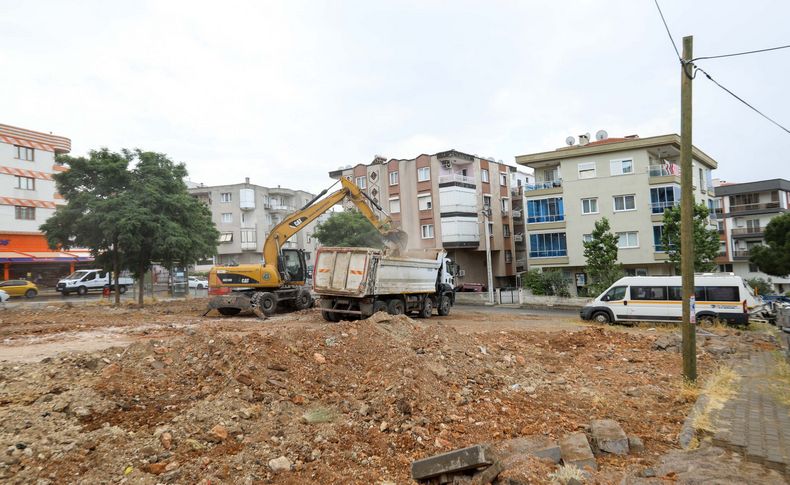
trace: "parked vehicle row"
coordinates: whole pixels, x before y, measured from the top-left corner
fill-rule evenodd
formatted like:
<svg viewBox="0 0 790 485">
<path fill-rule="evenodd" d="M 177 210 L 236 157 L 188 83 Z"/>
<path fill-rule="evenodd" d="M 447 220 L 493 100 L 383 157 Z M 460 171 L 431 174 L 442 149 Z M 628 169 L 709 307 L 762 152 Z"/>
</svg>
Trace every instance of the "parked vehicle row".
<svg viewBox="0 0 790 485">
<path fill-rule="evenodd" d="M 0 282 L 0 289 L 8 295 L 8 297 L 23 296 L 27 298 L 34 298 L 39 292 L 38 287 L 32 282 L 24 280 L 7 280 L 9 281 Z"/>
</svg>

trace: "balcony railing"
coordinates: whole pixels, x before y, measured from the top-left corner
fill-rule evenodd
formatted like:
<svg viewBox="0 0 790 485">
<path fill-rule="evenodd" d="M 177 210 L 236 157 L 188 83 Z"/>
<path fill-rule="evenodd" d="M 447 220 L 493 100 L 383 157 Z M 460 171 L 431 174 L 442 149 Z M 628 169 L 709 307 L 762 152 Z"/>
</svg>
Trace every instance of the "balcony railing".
<svg viewBox="0 0 790 485">
<path fill-rule="evenodd" d="M 528 184 L 524 186 L 524 190 L 527 191 L 541 190 L 545 189 L 558 188 L 562 187 L 562 181 L 560 178 L 559 180 L 540 182 L 533 184 Z"/>
<path fill-rule="evenodd" d="M 539 258 L 562 257 L 567 256 L 567 249 L 553 249 L 549 250 L 529 250 L 529 258 Z"/>
<path fill-rule="evenodd" d="M 734 205 L 730 205 L 730 212 L 732 213 L 745 212 L 757 210 L 774 209 L 780 209 L 780 202 L 776 201 L 775 202 L 761 203 L 750 204 Z"/>
<path fill-rule="evenodd" d="M 459 174 L 452 174 L 448 175 L 439 175 L 439 184 L 447 183 L 451 183 L 455 182 L 474 185 L 475 183 L 474 178 L 466 176 Z"/>
<path fill-rule="evenodd" d="M 283 211 L 292 212 L 296 209 L 292 206 L 279 204 L 271 204 L 271 210 L 276 211 Z"/>
<path fill-rule="evenodd" d="M 659 202 L 651 202 L 650 204 L 651 210 L 653 214 L 664 214 L 665 210 L 679 205 L 681 201 L 661 201 Z"/>
<path fill-rule="evenodd" d="M 555 222 L 559 222 L 564 221 L 564 214 L 548 214 L 546 215 L 538 215 L 534 216 L 528 215 L 527 220 L 528 223 L 538 223 Z"/>
<path fill-rule="evenodd" d="M 749 250 L 734 250 L 733 249 L 732 254 L 733 259 L 748 259 L 750 254 Z"/>
<path fill-rule="evenodd" d="M 766 228 L 760 227 L 754 227 L 750 228 L 736 228 L 731 231 L 732 236 L 761 236 L 764 232 Z"/>
<path fill-rule="evenodd" d="M 649 176 L 651 177 L 680 176 L 680 166 L 673 164 L 664 164 L 660 165 L 649 165 Z"/>
<path fill-rule="evenodd" d="M 259 249 L 257 243 L 258 242 L 242 242 L 240 243 L 241 249 L 242 251 L 253 250 L 257 250 Z"/>
</svg>

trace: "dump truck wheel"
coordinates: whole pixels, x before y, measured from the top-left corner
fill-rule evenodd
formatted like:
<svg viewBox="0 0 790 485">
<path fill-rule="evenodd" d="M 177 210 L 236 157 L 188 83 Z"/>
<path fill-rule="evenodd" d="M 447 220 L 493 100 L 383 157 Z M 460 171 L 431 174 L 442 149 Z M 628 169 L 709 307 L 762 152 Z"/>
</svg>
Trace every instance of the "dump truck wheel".
<svg viewBox="0 0 790 485">
<path fill-rule="evenodd" d="M 323 311 L 321 313 L 322 317 L 325 321 L 335 323 L 339 321 L 339 317 L 334 313 Z"/>
<path fill-rule="evenodd" d="M 451 305 L 451 301 L 449 295 L 444 295 L 439 298 L 439 301 L 437 311 L 438 315 L 442 316 L 446 316 L 450 314 Z"/>
<path fill-rule="evenodd" d="M 218 312 L 222 315 L 227 316 L 233 316 L 239 314 L 241 310 L 237 308 L 217 308 Z"/>
<path fill-rule="evenodd" d="M 374 314 L 382 311 L 387 311 L 387 303 L 384 301 L 378 300 L 374 302 L 373 307 L 373 312 Z"/>
<path fill-rule="evenodd" d="M 430 318 L 432 314 L 433 306 L 432 300 L 430 298 L 426 298 L 423 304 L 423 308 L 421 310 L 418 315 L 421 318 Z"/>
<path fill-rule="evenodd" d="M 390 300 L 387 307 L 388 309 L 388 313 L 392 315 L 400 315 L 404 313 L 405 309 L 404 302 L 397 298 L 393 298 L 395 299 Z"/>
</svg>

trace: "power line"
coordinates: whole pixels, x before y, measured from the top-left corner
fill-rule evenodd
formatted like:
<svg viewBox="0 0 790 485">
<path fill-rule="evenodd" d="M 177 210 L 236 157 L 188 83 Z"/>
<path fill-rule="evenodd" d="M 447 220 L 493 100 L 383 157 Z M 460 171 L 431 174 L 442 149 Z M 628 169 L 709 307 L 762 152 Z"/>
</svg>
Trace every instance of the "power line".
<svg viewBox="0 0 790 485">
<path fill-rule="evenodd" d="M 658 2 L 658 0 L 654 0 L 656 6 L 660 15 L 662 21 L 664 25 L 669 38 L 678 58 L 682 63 L 682 59 L 671 33 Z"/>
<path fill-rule="evenodd" d="M 708 59 L 715 59 L 731 57 L 752 54 L 765 52 L 783 49 L 790 48 L 790 45 L 783 45 L 769 48 L 747 51 L 739 52 L 735 53 L 712 56 L 707 56 L 699 57 L 692 59 L 692 63 L 694 61 Z"/>
<path fill-rule="evenodd" d="M 720 88 L 738 100 L 770 122 L 786 132 L 790 135 L 790 130 L 768 116 L 724 86 L 711 77 L 706 71 L 696 66 L 696 71 L 701 71 L 708 79 Z"/>
</svg>

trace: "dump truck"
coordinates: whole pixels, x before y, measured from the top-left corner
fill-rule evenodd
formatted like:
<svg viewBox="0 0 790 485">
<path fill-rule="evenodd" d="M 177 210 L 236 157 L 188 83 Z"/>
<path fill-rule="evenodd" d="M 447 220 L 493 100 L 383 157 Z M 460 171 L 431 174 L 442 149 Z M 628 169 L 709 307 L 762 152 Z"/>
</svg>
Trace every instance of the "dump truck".
<svg viewBox="0 0 790 485">
<path fill-rule="evenodd" d="M 319 297 L 322 317 L 327 321 L 336 322 L 342 319 L 366 318 L 382 310 L 394 315 L 414 313 L 423 318 L 429 318 L 435 309 L 439 316 L 447 316 L 455 301 L 454 281 L 458 266 L 448 258 L 443 249 L 433 249 L 421 251 L 401 251 L 397 256 L 379 249 L 359 247 L 322 247 L 317 253 L 314 271 L 314 293 Z"/>
</svg>

